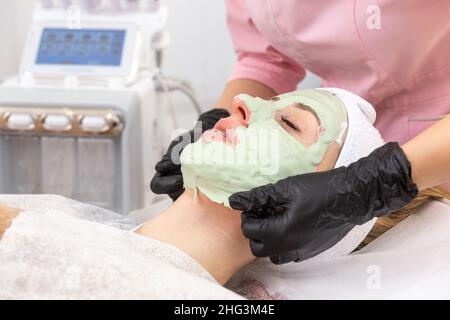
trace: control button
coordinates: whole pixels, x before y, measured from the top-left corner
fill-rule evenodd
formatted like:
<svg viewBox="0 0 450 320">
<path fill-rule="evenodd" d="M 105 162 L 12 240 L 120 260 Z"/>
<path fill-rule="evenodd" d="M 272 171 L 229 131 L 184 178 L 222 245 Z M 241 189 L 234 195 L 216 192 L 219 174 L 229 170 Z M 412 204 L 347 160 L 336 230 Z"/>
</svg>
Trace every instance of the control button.
<svg viewBox="0 0 450 320">
<path fill-rule="evenodd" d="M 35 122 L 34 118 L 32 114 L 24 113 L 13 113 L 9 115 L 6 125 L 8 129 L 13 130 L 33 130 L 35 127 Z"/>
<path fill-rule="evenodd" d="M 45 117 L 44 123 L 43 125 L 46 130 L 53 131 L 67 131 L 71 130 L 71 125 L 72 121 L 71 117 L 66 115 L 60 114 L 50 114 Z"/>
<path fill-rule="evenodd" d="M 99 133 L 105 132 L 109 130 L 110 128 L 108 121 L 104 116 L 95 116 L 87 115 L 82 118 L 80 124 L 81 129 L 86 132 Z"/>
</svg>

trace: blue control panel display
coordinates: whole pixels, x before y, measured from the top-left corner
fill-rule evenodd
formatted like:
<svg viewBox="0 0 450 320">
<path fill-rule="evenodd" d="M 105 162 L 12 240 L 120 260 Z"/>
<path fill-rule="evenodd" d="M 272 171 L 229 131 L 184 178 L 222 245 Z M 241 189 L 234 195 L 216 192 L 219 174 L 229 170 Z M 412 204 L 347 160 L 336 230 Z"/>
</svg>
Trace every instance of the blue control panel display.
<svg viewBox="0 0 450 320">
<path fill-rule="evenodd" d="M 84 29 L 76 30 L 47 28 L 43 30 L 36 61 L 37 64 L 42 65 L 46 64 L 51 65 L 67 65 L 90 66 L 120 66 L 123 54 L 126 31 L 122 30 L 98 30 Z"/>
</svg>

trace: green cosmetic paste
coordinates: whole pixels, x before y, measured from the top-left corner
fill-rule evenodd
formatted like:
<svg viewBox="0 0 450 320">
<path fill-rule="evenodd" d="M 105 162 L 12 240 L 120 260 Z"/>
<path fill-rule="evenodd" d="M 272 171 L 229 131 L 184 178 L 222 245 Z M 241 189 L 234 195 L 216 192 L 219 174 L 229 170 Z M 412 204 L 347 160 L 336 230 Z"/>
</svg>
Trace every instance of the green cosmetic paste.
<svg viewBox="0 0 450 320">
<path fill-rule="evenodd" d="M 347 119 L 345 106 L 339 99 L 327 91 L 310 89 L 279 95 L 277 101 L 261 99 L 242 94 L 235 97 L 245 103 L 251 113 L 248 127 L 238 127 L 235 132 L 239 142 L 235 145 L 226 144 L 220 141 L 205 141 L 201 139 L 185 148 L 180 157 L 185 188 L 200 191 L 213 201 L 229 207 L 228 197 L 237 192 L 250 190 L 256 187 L 276 182 L 287 177 L 305 173 L 314 172 L 316 167 L 322 160 L 329 144 L 339 140 L 346 127 Z M 320 121 L 320 133 L 315 143 L 307 147 L 288 133 L 275 119 L 275 112 L 296 103 L 300 103 L 313 109 Z"/>
</svg>

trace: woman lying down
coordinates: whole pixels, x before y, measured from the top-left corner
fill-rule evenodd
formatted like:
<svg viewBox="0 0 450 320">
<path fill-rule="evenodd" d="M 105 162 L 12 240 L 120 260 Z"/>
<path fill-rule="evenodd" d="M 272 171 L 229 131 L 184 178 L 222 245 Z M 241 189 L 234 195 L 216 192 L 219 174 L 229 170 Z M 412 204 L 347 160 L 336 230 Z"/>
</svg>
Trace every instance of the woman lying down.
<svg viewBox="0 0 450 320">
<path fill-rule="evenodd" d="M 229 208 L 228 197 L 235 192 L 249 190 L 296 174 L 327 170 L 352 163 L 383 144 L 380 134 L 372 125 L 375 119 L 374 110 L 366 101 L 344 90 L 330 88 L 299 91 L 274 97 L 269 101 L 240 94 L 234 99 L 232 115 L 218 122 L 214 129 L 205 133 L 200 140 L 186 147 L 180 157 L 186 192 L 166 210 L 131 232 L 75 218 L 59 212 L 36 212 L 0 206 L 0 298 L 107 298 L 184 299 L 189 298 L 234 299 L 241 296 L 257 299 L 277 299 L 290 297 L 259 281 L 243 276 L 248 266 L 257 264 L 261 270 L 271 263 L 266 259 L 258 259 L 251 254 L 248 241 L 241 232 L 241 213 Z M 436 190 L 428 190 L 400 212 L 355 227 L 335 246 L 311 259 L 346 255 L 370 242 L 411 214 L 427 198 L 445 196 Z M 240 296 L 222 287 L 227 284 Z M 284 272 L 283 276 L 287 283 L 289 278 Z"/>
</svg>

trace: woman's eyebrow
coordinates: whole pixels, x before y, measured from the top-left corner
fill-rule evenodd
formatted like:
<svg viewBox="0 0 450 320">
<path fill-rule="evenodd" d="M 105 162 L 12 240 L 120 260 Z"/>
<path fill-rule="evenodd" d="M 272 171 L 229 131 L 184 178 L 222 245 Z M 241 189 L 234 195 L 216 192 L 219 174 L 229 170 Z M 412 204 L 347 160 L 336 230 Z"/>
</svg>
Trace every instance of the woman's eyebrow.
<svg viewBox="0 0 450 320">
<path fill-rule="evenodd" d="M 320 127 L 321 124 L 321 121 L 316 112 L 311 107 L 304 105 L 300 103 L 295 103 L 291 105 L 301 110 L 310 112 L 316 119 Z"/>
</svg>

